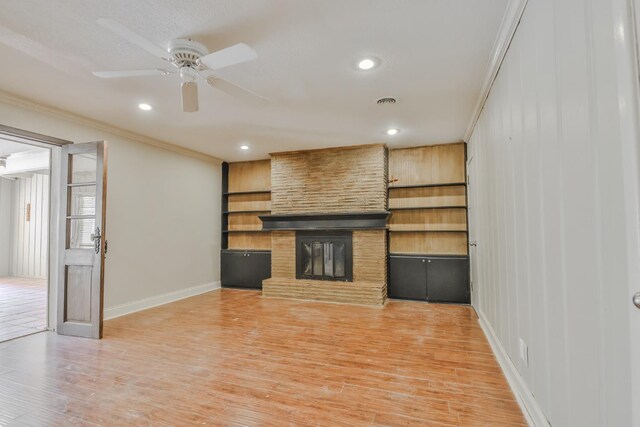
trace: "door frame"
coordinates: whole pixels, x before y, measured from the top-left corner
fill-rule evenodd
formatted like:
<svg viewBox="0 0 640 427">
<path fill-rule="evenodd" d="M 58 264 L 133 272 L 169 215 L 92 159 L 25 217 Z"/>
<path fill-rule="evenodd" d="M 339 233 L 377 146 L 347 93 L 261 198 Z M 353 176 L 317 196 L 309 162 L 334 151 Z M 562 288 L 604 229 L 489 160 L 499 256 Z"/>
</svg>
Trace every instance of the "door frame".
<svg viewBox="0 0 640 427">
<path fill-rule="evenodd" d="M 618 0 L 615 5 L 616 22 L 627 36 L 621 41 L 617 57 L 623 66 L 625 72 L 621 77 L 622 82 L 618 97 L 627 102 L 630 108 L 621 109 L 623 137 L 630 143 L 624 145 L 623 169 L 625 173 L 625 215 L 627 232 L 630 237 L 627 247 L 627 254 L 629 285 L 628 301 L 629 319 L 629 343 L 631 366 L 627 367 L 631 388 L 632 425 L 640 427 L 640 366 L 637 362 L 640 358 L 640 311 L 631 304 L 630 300 L 635 293 L 640 291 L 640 267 L 638 263 L 640 256 L 640 224 L 637 220 L 640 216 L 640 60 L 640 0 Z"/>
<path fill-rule="evenodd" d="M 467 184 L 466 188 L 467 192 L 466 196 L 467 204 L 467 219 L 468 237 L 467 242 L 469 267 L 470 304 L 477 309 L 481 306 L 481 294 L 479 291 L 479 279 L 478 249 L 477 245 L 478 235 L 477 229 L 478 225 L 477 207 L 478 203 L 478 198 L 476 181 L 477 169 L 477 162 L 474 162 L 474 153 L 468 153 L 468 158 L 466 162 L 465 171 Z M 475 244 L 474 249 L 471 249 L 471 243 Z M 472 242 L 472 232 L 474 241 Z M 473 197 L 470 196 L 473 191 Z M 473 164 L 472 168 L 468 167 Z M 475 270 L 475 278 L 474 275 L 474 268 Z"/>
<path fill-rule="evenodd" d="M 48 285 L 47 330 L 55 331 L 57 326 L 58 274 L 59 268 L 59 244 L 60 240 L 59 229 L 61 199 L 59 190 L 61 175 L 61 147 L 73 143 L 73 142 L 24 130 L 0 124 L 0 138 L 11 141 L 49 149 L 50 153 L 49 212 L 48 273 Z"/>
</svg>

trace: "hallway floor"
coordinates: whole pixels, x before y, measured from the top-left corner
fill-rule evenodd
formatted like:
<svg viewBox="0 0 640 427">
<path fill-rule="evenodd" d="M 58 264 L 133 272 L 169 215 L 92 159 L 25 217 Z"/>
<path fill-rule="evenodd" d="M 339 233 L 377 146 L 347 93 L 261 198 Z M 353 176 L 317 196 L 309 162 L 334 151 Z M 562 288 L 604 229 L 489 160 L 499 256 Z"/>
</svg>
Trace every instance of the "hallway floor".
<svg viewBox="0 0 640 427">
<path fill-rule="evenodd" d="M 29 278 L 1 277 L 0 282 L 0 342 L 31 334 L 45 330 L 47 323 L 47 279 Z"/>
<path fill-rule="evenodd" d="M 145 425 L 164 426 L 187 425 L 244 426 L 492 426 L 525 426 L 524 418 L 480 328 L 475 313 L 471 307 L 392 301 L 382 308 L 263 298 L 259 291 L 222 289 L 104 322 L 104 340 L 68 337 L 46 332 L 0 344 L 0 409 L 0 424 L 10 426 L 55 425 Z"/>
</svg>

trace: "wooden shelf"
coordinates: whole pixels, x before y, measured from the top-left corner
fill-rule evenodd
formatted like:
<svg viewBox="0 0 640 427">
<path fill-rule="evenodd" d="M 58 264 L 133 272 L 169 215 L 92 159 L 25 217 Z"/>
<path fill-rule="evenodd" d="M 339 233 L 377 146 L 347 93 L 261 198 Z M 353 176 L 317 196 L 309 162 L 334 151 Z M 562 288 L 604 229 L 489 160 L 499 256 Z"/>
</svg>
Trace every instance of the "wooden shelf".
<svg viewBox="0 0 640 427">
<path fill-rule="evenodd" d="M 394 257 L 435 257 L 458 258 L 468 258 L 468 255 L 457 255 L 437 253 L 412 253 L 408 252 L 396 253 L 391 253 L 390 251 L 389 256 Z"/>
<path fill-rule="evenodd" d="M 236 229 L 234 230 L 222 230 L 222 233 L 267 233 L 271 231 L 269 230 L 255 229 Z"/>
<path fill-rule="evenodd" d="M 389 232 L 401 232 L 424 233 L 467 233 L 467 229 L 417 229 L 419 228 L 413 229 L 409 229 L 395 228 L 389 227 Z"/>
<path fill-rule="evenodd" d="M 424 187 L 402 188 L 394 188 L 394 191 L 389 191 L 389 210 L 395 210 L 405 208 L 423 208 L 466 207 L 466 186 L 446 186 L 444 187 Z"/>
<path fill-rule="evenodd" d="M 400 207 L 390 208 L 388 209 L 392 211 L 407 210 L 414 210 L 441 209 L 467 209 L 467 207 L 463 205 L 458 205 L 456 206 L 452 205 L 450 206 L 426 206 L 404 207 Z"/>
<path fill-rule="evenodd" d="M 243 231 L 237 230 L 230 232 L 223 232 L 223 235 L 228 237 L 228 247 L 225 249 L 242 250 L 271 250 L 271 232 L 255 231 Z"/>
<path fill-rule="evenodd" d="M 454 208 L 456 209 L 423 209 L 401 210 L 393 212 L 388 224 L 391 231 L 441 231 L 445 232 L 458 231 L 466 232 L 467 228 L 467 218 L 465 209 Z"/>
<path fill-rule="evenodd" d="M 464 231 L 436 231 L 430 232 L 420 231 L 406 232 L 389 232 L 389 239 L 390 253 L 415 254 L 420 254 L 425 255 L 429 254 L 452 255 L 467 255 L 468 251 L 467 240 L 467 233 Z"/>
<path fill-rule="evenodd" d="M 259 209 L 257 210 L 247 210 L 227 211 L 223 211 L 222 214 L 239 214 L 246 213 L 269 213 L 272 211 L 263 209 Z"/>
<path fill-rule="evenodd" d="M 388 169 L 388 177 L 397 184 L 389 186 L 394 188 L 403 187 L 421 186 L 425 184 L 433 186 L 454 185 L 463 185 L 466 179 L 465 168 L 465 143 L 434 145 L 389 150 Z"/>
<path fill-rule="evenodd" d="M 272 192 L 269 190 L 255 190 L 251 191 L 245 191 L 231 192 L 227 192 L 223 193 L 223 195 L 228 196 L 239 195 L 258 194 L 269 194 Z"/>
<path fill-rule="evenodd" d="M 270 178 L 271 174 L 270 160 L 261 160 L 257 161 L 251 161 L 228 163 L 228 185 L 226 191 L 231 194 L 247 194 L 261 192 L 268 192 L 271 188 Z"/>
<path fill-rule="evenodd" d="M 226 197 L 225 200 L 227 202 L 225 211 L 230 212 L 245 211 L 270 212 L 271 208 L 271 197 L 270 193 L 261 192 L 263 193 L 232 194 Z"/>
<path fill-rule="evenodd" d="M 401 189 L 422 188 L 441 187 L 462 186 L 466 186 L 466 182 L 455 182 L 451 183 L 447 183 L 425 184 L 403 185 L 398 185 L 388 186 L 388 190 L 395 189 Z"/>
</svg>

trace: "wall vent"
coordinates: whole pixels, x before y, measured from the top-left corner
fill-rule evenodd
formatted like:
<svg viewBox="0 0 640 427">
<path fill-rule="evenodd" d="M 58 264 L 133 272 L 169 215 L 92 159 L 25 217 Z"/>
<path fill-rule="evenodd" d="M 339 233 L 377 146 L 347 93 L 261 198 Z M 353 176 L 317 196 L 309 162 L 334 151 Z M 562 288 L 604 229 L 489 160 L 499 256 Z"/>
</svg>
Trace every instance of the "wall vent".
<svg viewBox="0 0 640 427">
<path fill-rule="evenodd" d="M 391 97 L 385 97 L 383 98 L 379 98 L 381 99 L 377 100 L 377 104 L 383 105 L 386 104 L 394 104 L 396 103 L 396 99 Z"/>
</svg>

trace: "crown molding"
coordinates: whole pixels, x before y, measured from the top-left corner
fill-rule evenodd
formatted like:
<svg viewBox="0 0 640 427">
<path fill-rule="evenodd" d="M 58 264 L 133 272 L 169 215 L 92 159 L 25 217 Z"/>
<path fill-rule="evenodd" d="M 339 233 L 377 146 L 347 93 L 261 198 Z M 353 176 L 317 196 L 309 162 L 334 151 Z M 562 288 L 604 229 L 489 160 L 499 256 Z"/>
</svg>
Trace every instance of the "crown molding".
<svg viewBox="0 0 640 427">
<path fill-rule="evenodd" d="M 485 104 L 511 42 L 514 36 L 528 1 L 529 0 L 509 0 L 507 7 L 500 26 L 499 31 L 493 46 L 489 64 L 486 71 L 481 91 L 468 126 L 464 136 L 464 141 L 468 142 Z"/>
<path fill-rule="evenodd" d="M 197 151 L 126 130 L 110 124 L 93 119 L 51 106 L 41 104 L 8 92 L 0 90 L 0 101 L 10 105 L 23 108 L 81 125 L 89 127 L 140 143 L 156 147 L 211 163 L 220 164 L 222 160 L 213 156 Z"/>
</svg>

